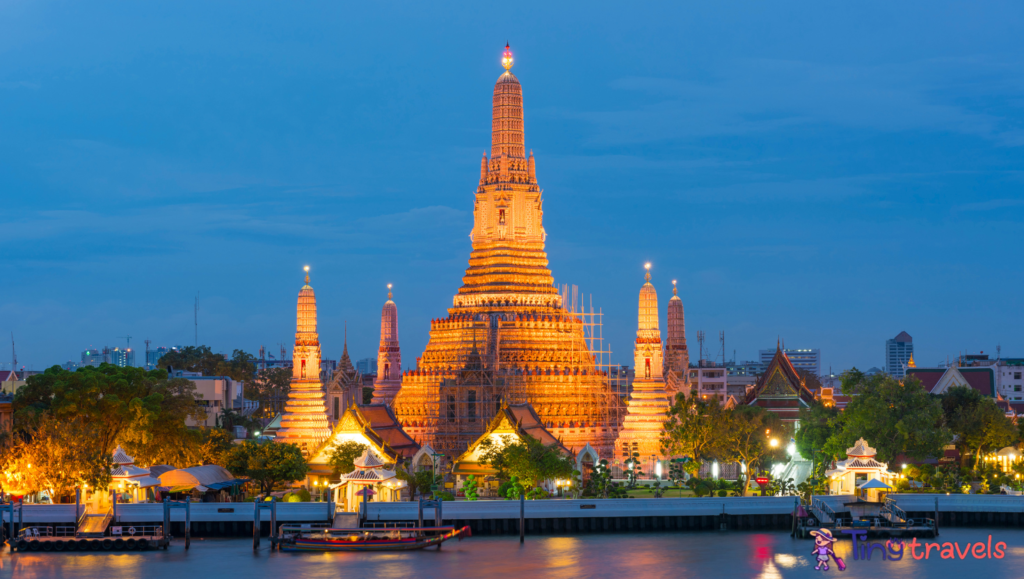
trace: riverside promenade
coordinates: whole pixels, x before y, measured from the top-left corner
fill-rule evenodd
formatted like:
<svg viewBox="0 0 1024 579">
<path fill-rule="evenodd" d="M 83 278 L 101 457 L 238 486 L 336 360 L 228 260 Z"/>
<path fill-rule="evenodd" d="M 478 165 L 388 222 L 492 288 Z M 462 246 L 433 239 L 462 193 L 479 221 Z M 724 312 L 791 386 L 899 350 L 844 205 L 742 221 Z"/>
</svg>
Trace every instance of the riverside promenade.
<svg viewBox="0 0 1024 579">
<path fill-rule="evenodd" d="M 537 500 L 524 502 L 525 534 L 620 533 L 662 531 L 737 530 L 791 530 L 798 497 L 708 497 L 700 498 Z M 996 495 L 892 494 L 890 498 L 911 517 L 919 519 L 938 517 L 939 526 L 991 526 L 1024 527 L 1024 497 Z M 475 534 L 519 534 L 520 502 L 513 500 L 481 500 L 477 501 L 446 501 L 441 505 L 443 524 L 470 526 Z M 252 537 L 254 528 L 254 502 L 237 503 L 192 503 L 190 507 L 191 535 L 197 537 Z M 370 502 L 359 517 L 366 526 L 415 525 L 419 517 L 418 502 Z M 336 516 L 334 503 L 323 502 L 275 504 L 277 524 L 333 524 Z M 20 517 L 23 525 L 74 525 L 82 511 L 75 515 L 75 505 L 25 505 Z M 110 524 L 124 527 L 160 524 L 164 517 L 163 504 L 120 504 Z M 828 504 L 833 512 L 841 514 L 850 510 L 843 505 L 854 500 L 852 496 L 821 496 L 814 499 Z M 177 537 L 184 535 L 185 515 L 183 509 L 171 509 L 170 514 L 170 532 Z M 271 531 L 270 513 L 264 509 L 260 516 L 261 535 L 268 537 Z M 435 520 L 434 508 L 424 508 L 424 520 Z M 8 512 L 3 512 L 4 527 L 10 519 Z M 15 526 L 18 530 L 19 513 L 15 512 Z"/>
</svg>

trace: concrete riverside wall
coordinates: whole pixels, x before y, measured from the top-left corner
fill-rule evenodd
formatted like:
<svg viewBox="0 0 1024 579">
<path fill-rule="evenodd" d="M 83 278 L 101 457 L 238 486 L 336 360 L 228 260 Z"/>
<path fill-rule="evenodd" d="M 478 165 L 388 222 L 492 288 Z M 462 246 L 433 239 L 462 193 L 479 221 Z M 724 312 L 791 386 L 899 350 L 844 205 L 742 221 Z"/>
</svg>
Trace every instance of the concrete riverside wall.
<svg viewBox="0 0 1024 579">
<path fill-rule="evenodd" d="M 526 534 L 664 531 L 738 529 L 791 529 L 792 515 L 797 501 L 796 497 L 733 497 L 728 498 L 597 499 L 581 500 L 549 500 L 525 501 L 525 530 Z M 506 501 L 468 501 L 446 502 L 441 506 L 444 523 L 459 527 L 468 525 L 477 534 L 519 534 L 519 500 Z M 366 525 L 416 524 L 418 515 L 418 503 L 368 503 Z M 431 524 L 434 519 L 434 509 L 424 509 L 424 524 Z"/>
<path fill-rule="evenodd" d="M 954 526 L 1008 526 L 1019 527 L 1024 526 L 1024 496 L 996 495 L 899 494 L 892 494 L 888 496 L 914 520 L 936 519 L 936 498 L 938 502 L 938 528 Z"/>
</svg>

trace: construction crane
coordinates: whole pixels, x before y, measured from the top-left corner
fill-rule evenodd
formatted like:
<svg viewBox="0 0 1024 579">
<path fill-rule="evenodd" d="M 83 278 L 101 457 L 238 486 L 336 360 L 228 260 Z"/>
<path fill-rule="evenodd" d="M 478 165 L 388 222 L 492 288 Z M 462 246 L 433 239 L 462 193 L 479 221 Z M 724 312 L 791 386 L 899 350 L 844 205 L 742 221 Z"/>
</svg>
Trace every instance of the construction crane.
<svg viewBox="0 0 1024 579">
<path fill-rule="evenodd" d="M 126 339 L 127 343 L 127 349 L 130 349 L 130 341 L 132 337 L 133 336 L 128 335 L 126 336 L 116 337 L 119 339 Z"/>
</svg>

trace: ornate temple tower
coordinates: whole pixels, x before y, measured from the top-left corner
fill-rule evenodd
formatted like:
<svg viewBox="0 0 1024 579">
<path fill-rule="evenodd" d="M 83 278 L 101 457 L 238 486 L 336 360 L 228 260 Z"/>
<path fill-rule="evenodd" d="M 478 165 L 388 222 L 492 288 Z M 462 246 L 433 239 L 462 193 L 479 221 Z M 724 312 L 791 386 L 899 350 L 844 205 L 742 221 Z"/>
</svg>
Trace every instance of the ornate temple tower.
<svg viewBox="0 0 1024 579">
<path fill-rule="evenodd" d="M 469 266 L 446 318 L 432 320 L 429 341 L 417 369 L 405 374 L 394 408 L 406 431 L 419 442 L 455 458 L 484 428 L 503 403 L 530 403 L 548 429 L 570 449 L 578 450 L 588 443 L 604 456 L 611 456 L 618 425 L 615 400 L 604 376 L 598 375 L 585 339 L 581 320 L 564 309 L 546 260 L 541 189 L 537 181 L 533 154 L 526 154 L 522 88 L 512 71 L 513 57 L 507 46 L 502 61 L 505 71 L 495 83 L 492 99 L 492 142 L 490 158 L 484 153 L 475 200 Z"/>
<path fill-rule="evenodd" d="M 362 404 L 362 389 L 361 376 L 351 361 L 347 348 L 347 325 L 346 327 L 343 351 L 336 370 L 330 382 L 325 389 L 330 419 L 332 425 L 338 421 L 349 406 Z"/>
<path fill-rule="evenodd" d="M 689 354 L 686 345 L 684 311 L 682 302 L 678 295 L 678 290 L 676 286 L 676 280 L 673 280 L 673 297 L 669 300 L 668 311 L 667 339 L 665 349 L 666 374 L 670 372 L 674 373 L 676 379 L 685 384 L 688 380 Z"/>
<path fill-rule="evenodd" d="M 660 441 L 664 422 L 670 405 L 662 371 L 662 347 L 659 328 L 656 290 L 650 282 L 650 265 L 648 262 L 645 283 L 640 290 L 639 299 L 638 327 L 634 354 L 635 366 L 634 379 L 627 407 L 627 412 L 616 446 L 616 457 L 627 458 L 638 453 L 640 459 L 645 460 L 652 455 L 662 457 Z"/>
<path fill-rule="evenodd" d="M 391 404 L 401 387 L 401 357 L 398 334 L 398 323 L 397 308 L 392 298 L 392 285 L 388 284 L 388 299 L 382 307 L 380 344 L 378 354 L 378 369 L 376 378 L 374 382 L 373 404 Z"/>
<path fill-rule="evenodd" d="M 293 374 L 281 426 L 276 435 L 277 441 L 298 444 L 305 454 L 311 451 L 324 440 L 330 433 L 322 386 L 320 380 L 320 362 L 321 354 L 317 331 L 316 299 L 313 288 L 309 284 L 309 269 L 307 265 L 305 283 L 298 294 L 296 339 L 293 354 Z"/>
</svg>

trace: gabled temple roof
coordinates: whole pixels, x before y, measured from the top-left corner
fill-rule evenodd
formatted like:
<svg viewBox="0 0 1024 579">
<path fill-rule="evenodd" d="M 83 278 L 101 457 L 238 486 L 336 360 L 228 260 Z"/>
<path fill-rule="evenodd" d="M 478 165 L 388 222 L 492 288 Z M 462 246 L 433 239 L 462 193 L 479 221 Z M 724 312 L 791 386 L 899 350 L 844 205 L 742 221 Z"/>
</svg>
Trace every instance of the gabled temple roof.
<svg viewBox="0 0 1024 579">
<path fill-rule="evenodd" d="M 748 405 L 754 404 L 759 398 L 785 398 L 798 399 L 805 404 L 811 404 L 815 399 L 814 393 L 808 389 L 792 364 L 779 345 L 777 345 L 777 351 L 765 371 L 754 386 L 745 397 L 744 403 Z"/>
<path fill-rule="evenodd" d="M 504 405 L 489 423 L 484 433 L 475 441 L 466 450 L 454 463 L 453 472 L 457 474 L 490 474 L 494 471 L 478 463 L 472 458 L 483 441 L 489 439 L 493 434 L 514 436 L 521 439 L 524 435 L 529 436 L 539 441 L 546 446 L 555 446 L 567 456 L 574 457 L 573 453 L 545 428 L 541 420 L 530 404 L 517 404 L 515 405 Z"/>
<path fill-rule="evenodd" d="M 376 452 L 387 460 L 396 461 L 400 458 L 412 458 L 421 447 L 404 432 L 390 408 L 383 404 L 362 406 L 349 406 L 338 421 L 329 437 L 310 454 L 310 464 L 326 464 L 326 450 L 333 445 L 336 437 L 343 433 L 359 433 L 368 440 Z"/>
</svg>

